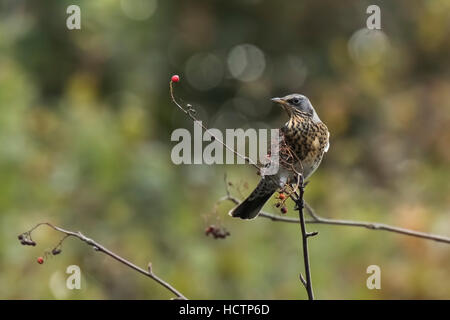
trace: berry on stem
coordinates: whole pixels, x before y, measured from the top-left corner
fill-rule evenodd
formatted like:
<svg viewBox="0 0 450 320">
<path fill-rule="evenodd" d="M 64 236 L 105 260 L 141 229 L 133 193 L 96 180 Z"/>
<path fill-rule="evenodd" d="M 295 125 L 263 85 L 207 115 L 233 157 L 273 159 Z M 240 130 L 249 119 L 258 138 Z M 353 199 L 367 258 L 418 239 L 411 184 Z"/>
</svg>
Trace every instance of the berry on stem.
<svg viewBox="0 0 450 320">
<path fill-rule="evenodd" d="M 179 82 L 180 81 L 180 77 L 177 75 L 173 75 L 171 79 L 172 82 Z"/>
<path fill-rule="evenodd" d="M 281 209 L 281 213 L 284 214 L 288 213 L 286 212 L 288 211 L 286 207 L 282 207 Z"/>
<path fill-rule="evenodd" d="M 44 262 L 44 261 L 43 257 L 39 257 L 38 256 L 37 261 L 39 264 L 43 264 Z"/>
</svg>

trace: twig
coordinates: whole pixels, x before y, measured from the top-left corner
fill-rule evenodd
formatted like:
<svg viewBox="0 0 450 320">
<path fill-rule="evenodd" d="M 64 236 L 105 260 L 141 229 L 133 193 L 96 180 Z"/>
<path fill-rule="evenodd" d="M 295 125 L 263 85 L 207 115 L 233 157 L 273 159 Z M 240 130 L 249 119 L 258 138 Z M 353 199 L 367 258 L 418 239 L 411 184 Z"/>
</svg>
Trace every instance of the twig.
<svg viewBox="0 0 450 320">
<path fill-rule="evenodd" d="M 324 218 L 316 214 L 309 204 L 305 200 L 304 204 L 307 211 L 312 217 L 312 220 L 305 220 L 305 224 L 321 224 L 367 228 L 371 230 L 382 230 L 390 232 L 402 234 L 419 238 L 450 244 L 450 237 L 432 234 L 393 226 L 381 223 L 348 220 L 332 219 Z M 261 210 L 259 216 L 265 218 L 278 222 L 282 222 L 298 224 L 300 221 L 298 218 L 286 217 L 262 211 Z M 242 202 L 238 199 L 230 195 L 219 198 L 218 202 L 230 201 L 237 205 Z"/>
<path fill-rule="evenodd" d="M 237 151 L 227 145 L 223 140 L 219 138 L 213 133 L 200 121 L 194 116 L 195 110 L 189 103 L 186 108 L 176 101 L 173 90 L 173 81 L 170 81 L 169 84 L 170 90 L 170 94 L 172 102 L 184 113 L 194 122 L 194 124 L 198 125 L 210 135 L 214 140 L 219 142 L 222 145 L 228 150 L 232 152 L 237 156 L 244 160 L 245 162 L 250 164 L 259 170 L 261 169 L 256 162 L 249 157 L 241 154 Z"/>
<path fill-rule="evenodd" d="M 28 231 L 19 236 L 19 240 L 23 238 L 27 239 L 27 236 L 31 241 L 31 232 L 42 225 L 46 225 L 50 227 L 55 230 L 65 234 L 64 238 L 58 243 L 57 248 L 59 248 L 64 240 L 69 237 L 75 237 L 89 245 L 93 247 L 96 251 L 105 253 L 107 255 L 123 264 L 140 273 L 152 279 L 168 290 L 172 292 L 176 297 L 176 299 L 187 300 L 187 298 L 171 285 L 153 273 L 150 262 L 148 266 L 148 270 L 145 270 L 113 252 L 92 239 L 87 237 L 80 232 L 76 232 L 64 229 L 60 227 L 55 226 L 48 222 L 44 222 L 38 224 Z M 23 245 L 24 240 L 22 240 Z"/>
<path fill-rule="evenodd" d="M 302 175 L 298 175 L 297 182 L 298 180 L 298 191 L 295 192 L 297 196 L 295 201 L 296 205 L 296 209 L 298 212 L 302 238 L 303 256 L 306 279 L 305 279 L 300 272 L 300 279 L 306 290 L 308 295 L 308 300 L 314 300 L 314 295 L 312 286 L 310 265 L 308 247 L 308 239 L 310 236 L 317 235 L 317 232 L 313 233 L 308 233 L 306 229 L 303 208 L 304 210 L 304 183 Z"/>
</svg>

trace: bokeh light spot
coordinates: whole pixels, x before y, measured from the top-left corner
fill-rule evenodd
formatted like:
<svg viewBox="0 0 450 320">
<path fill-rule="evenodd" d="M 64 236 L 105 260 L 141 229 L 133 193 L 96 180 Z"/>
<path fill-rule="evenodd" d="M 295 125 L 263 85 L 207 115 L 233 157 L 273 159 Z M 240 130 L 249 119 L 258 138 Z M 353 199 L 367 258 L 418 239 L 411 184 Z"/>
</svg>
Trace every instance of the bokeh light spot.
<svg viewBox="0 0 450 320">
<path fill-rule="evenodd" d="M 157 0 L 121 0 L 121 7 L 123 12 L 127 17 L 131 19 L 140 21 L 148 19 L 149 17 L 153 15 L 157 8 Z"/>
<path fill-rule="evenodd" d="M 208 90 L 213 88 L 220 84 L 223 78 L 224 73 L 224 69 L 222 61 L 216 56 L 212 54 L 208 53 L 202 53 L 191 56 L 186 64 L 186 77 L 189 83 L 195 88 L 199 90 Z"/>
<path fill-rule="evenodd" d="M 234 47 L 230 52 L 227 59 L 229 71 L 233 77 L 242 81 L 253 81 L 259 78 L 263 73 L 265 69 L 266 65 L 264 54 L 259 48 L 253 45 L 249 44 L 243 44 Z"/>
<path fill-rule="evenodd" d="M 354 61 L 360 65 L 365 66 L 369 66 L 374 65 L 380 62 L 385 56 L 389 46 L 388 38 L 382 31 L 376 30 L 360 29 L 353 34 L 349 41 L 348 45 L 349 53 L 351 57 Z"/>
</svg>

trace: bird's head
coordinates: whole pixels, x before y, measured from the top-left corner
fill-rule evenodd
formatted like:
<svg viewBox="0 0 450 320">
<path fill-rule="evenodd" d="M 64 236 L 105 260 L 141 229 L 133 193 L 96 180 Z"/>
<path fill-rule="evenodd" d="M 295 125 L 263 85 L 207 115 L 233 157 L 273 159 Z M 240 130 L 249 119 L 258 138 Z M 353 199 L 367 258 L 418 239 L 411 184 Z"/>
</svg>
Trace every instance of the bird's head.
<svg viewBox="0 0 450 320">
<path fill-rule="evenodd" d="M 283 109 L 287 112 L 290 117 L 297 115 L 302 116 L 306 116 L 310 117 L 315 121 L 320 121 L 320 120 L 314 108 L 307 97 L 303 95 L 299 94 L 291 94 L 281 98 L 272 98 L 271 100 L 281 105 Z"/>
</svg>

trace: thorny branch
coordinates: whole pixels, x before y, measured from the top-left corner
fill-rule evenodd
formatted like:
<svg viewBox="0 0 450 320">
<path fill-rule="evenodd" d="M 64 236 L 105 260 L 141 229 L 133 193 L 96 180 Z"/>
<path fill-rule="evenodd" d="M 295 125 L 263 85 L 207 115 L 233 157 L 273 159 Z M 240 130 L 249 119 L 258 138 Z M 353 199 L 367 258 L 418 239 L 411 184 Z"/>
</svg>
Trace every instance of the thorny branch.
<svg viewBox="0 0 450 320">
<path fill-rule="evenodd" d="M 297 175 L 297 183 L 294 189 L 294 195 L 291 194 L 289 198 L 293 199 L 296 205 L 295 209 L 299 212 L 299 219 L 295 218 L 285 217 L 261 211 L 259 216 L 275 221 L 285 222 L 299 224 L 301 228 L 303 252 L 306 279 L 300 272 L 299 278 L 307 292 L 309 300 L 314 300 L 314 296 L 311 279 L 311 273 L 308 249 L 308 238 L 317 235 L 319 232 L 307 232 L 305 225 L 307 223 L 338 225 L 358 227 L 362 227 L 373 230 L 383 230 L 387 231 L 445 243 L 450 243 L 450 238 L 443 236 L 437 235 L 391 226 L 385 224 L 345 220 L 329 219 L 320 217 L 304 199 L 304 190 L 305 184 L 301 175 Z M 216 205 L 224 201 L 230 201 L 237 205 L 242 202 L 231 194 L 226 175 L 225 176 L 225 181 L 226 195 L 218 200 Z M 312 220 L 305 220 L 303 210 L 305 207 Z"/>
<path fill-rule="evenodd" d="M 87 237 L 80 232 L 76 232 L 64 229 L 47 222 L 43 222 L 38 224 L 28 231 L 18 236 L 19 239 L 23 245 L 28 245 L 35 246 L 36 242 L 32 240 L 31 235 L 34 230 L 43 225 L 46 225 L 55 230 L 64 234 L 64 236 L 52 251 L 53 256 L 61 252 L 61 248 L 63 241 L 69 237 L 75 237 L 92 247 L 97 251 L 105 254 L 134 270 L 152 279 L 162 286 L 173 293 L 177 297 L 174 299 L 187 300 L 187 298 L 171 285 L 159 277 L 153 272 L 151 263 L 148 264 L 147 270 L 145 270 L 122 257 L 118 255 L 92 239 Z"/>
<path fill-rule="evenodd" d="M 318 215 L 308 203 L 304 200 L 304 205 L 306 210 L 312 219 L 304 221 L 307 224 L 321 224 L 345 226 L 366 228 L 372 230 L 382 230 L 390 232 L 397 233 L 424 239 L 432 240 L 437 242 L 448 243 L 450 244 L 450 237 L 432 234 L 393 226 L 381 223 L 348 220 L 332 219 L 322 217 Z M 278 222 L 284 222 L 297 224 L 301 221 L 297 218 L 287 217 L 262 211 L 261 210 L 259 216 L 265 218 Z M 239 199 L 231 195 L 230 191 L 226 189 L 226 195 L 219 199 L 217 202 L 230 201 L 237 205 L 241 203 Z"/>
</svg>

